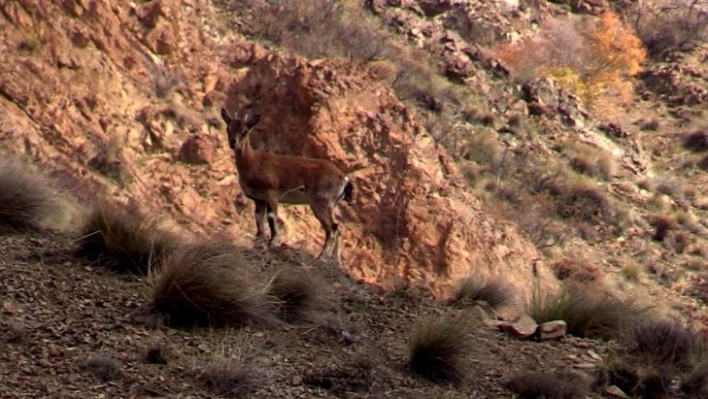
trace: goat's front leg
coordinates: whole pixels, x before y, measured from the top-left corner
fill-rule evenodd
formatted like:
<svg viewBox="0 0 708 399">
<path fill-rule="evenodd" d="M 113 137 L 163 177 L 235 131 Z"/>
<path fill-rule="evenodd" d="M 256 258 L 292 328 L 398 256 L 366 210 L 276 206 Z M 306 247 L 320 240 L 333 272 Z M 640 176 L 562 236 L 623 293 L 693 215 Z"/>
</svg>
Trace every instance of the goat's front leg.
<svg viewBox="0 0 708 399">
<path fill-rule="evenodd" d="M 269 246 L 272 247 L 278 246 L 280 244 L 280 240 L 278 219 L 278 197 L 277 193 L 269 193 L 265 201 L 267 209 L 267 218 L 271 233 L 271 237 Z"/>
<path fill-rule="evenodd" d="M 254 246 L 258 249 L 263 249 L 265 246 L 265 237 L 264 226 L 266 215 L 267 210 L 267 206 L 266 202 L 257 199 L 253 199 L 255 206 L 255 214 L 256 226 L 257 230 L 256 235 L 254 242 Z"/>
</svg>

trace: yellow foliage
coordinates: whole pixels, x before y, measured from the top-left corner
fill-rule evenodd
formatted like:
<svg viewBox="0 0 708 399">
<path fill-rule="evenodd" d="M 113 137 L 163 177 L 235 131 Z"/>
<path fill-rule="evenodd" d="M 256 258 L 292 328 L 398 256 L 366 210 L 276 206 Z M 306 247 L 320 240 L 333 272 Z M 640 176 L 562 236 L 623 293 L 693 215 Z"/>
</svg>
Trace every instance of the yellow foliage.
<svg viewBox="0 0 708 399">
<path fill-rule="evenodd" d="M 587 19 L 579 24 L 570 19 L 550 21 L 542 29 L 540 35 L 512 44 L 505 44 L 497 47 L 497 56 L 522 78 L 553 77 L 562 87 L 577 94 L 583 101 L 592 113 L 612 118 L 631 100 L 633 86 L 630 78 L 641 70 L 641 65 L 647 56 L 640 40 L 631 29 L 624 25 L 618 16 L 612 12 L 607 12 L 597 18 Z"/>
</svg>

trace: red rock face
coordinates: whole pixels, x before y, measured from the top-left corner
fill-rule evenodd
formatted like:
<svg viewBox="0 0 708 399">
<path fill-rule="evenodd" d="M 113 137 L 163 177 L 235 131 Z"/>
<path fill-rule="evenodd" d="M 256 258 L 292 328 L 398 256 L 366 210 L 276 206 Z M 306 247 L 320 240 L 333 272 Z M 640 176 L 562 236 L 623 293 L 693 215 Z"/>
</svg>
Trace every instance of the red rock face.
<svg viewBox="0 0 708 399">
<path fill-rule="evenodd" d="M 142 2 L 137 7 L 128 2 L 44 1 L 41 7 L 30 1 L 5 2 L 0 17 L 0 52 L 6 58 L 0 68 L 0 147 L 29 155 L 56 170 L 56 175 L 71 176 L 72 187 L 85 187 L 119 200 L 138 204 L 150 213 L 175 222 L 192 233 L 225 235 L 246 245 L 254 234 L 253 207 L 239 189 L 233 160 L 217 110 L 224 104 L 233 111 L 249 100 L 263 119 L 253 137 L 254 145 L 277 153 L 329 158 L 349 173 L 357 189 L 354 203 L 341 206 L 344 230 L 342 258 L 353 277 L 388 286 L 402 282 L 424 283 L 442 296 L 453 280 L 465 276 L 471 268 L 503 272 L 522 288 L 529 288 L 537 251 L 511 227 L 488 217 L 478 200 L 465 191 L 463 181 L 455 165 L 387 86 L 365 67 L 338 61 L 312 61 L 271 53 L 226 33 L 213 23 L 217 14 L 208 0 Z M 289 245 L 317 253 L 324 237 L 318 223 L 307 207 L 284 206 L 281 213 Z M 99 156 L 119 160 L 128 180 L 120 182 L 88 164 Z"/>
<path fill-rule="evenodd" d="M 343 261 L 355 277 L 371 282 L 392 282 L 395 277 L 429 284 L 439 293 L 443 292 L 447 282 L 466 275 L 471 268 L 513 271 L 518 283 L 531 279 L 532 259 L 541 257 L 510 226 L 504 225 L 486 215 L 479 201 L 465 191 L 462 177 L 445 152 L 436 146 L 432 139 L 414 119 L 410 112 L 389 89 L 371 79 L 366 69 L 335 61 L 309 62 L 277 54 L 267 54 L 254 63 L 244 78 L 234 83 L 228 91 L 227 108 L 234 111 L 248 104 L 251 111 L 261 114 L 261 122 L 252 136 L 253 145 L 276 153 L 301 155 L 330 159 L 351 175 L 358 191 L 354 203 L 342 206 L 341 212 L 345 227 L 343 235 Z M 322 235 L 308 209 L 291 208 L 283 211 L 303 219 L 290 228 L 301 231 L 305 245 L 314 250 L 321 244 Z"/>
</svg>

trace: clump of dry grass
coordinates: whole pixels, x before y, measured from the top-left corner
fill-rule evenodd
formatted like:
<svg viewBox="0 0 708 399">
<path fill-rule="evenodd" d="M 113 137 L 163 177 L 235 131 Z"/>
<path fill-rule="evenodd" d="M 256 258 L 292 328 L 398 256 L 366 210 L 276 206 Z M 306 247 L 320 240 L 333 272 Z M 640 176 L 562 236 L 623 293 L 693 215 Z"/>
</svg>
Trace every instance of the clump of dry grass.
<svg viewBox="0 0 708 399">
<path fill-rule="evenodd" d="M 507 383 L 508 388 L 518 394 L 523 398 L 567 399 L 578 399 L 585 398 L 588 392 L 588 388 L 586 384 L 578 378 L 571 375 L 532 371 L 519 373 L 511 377 Z"/>
<path fill-rule="evenodd" d="M 158 264 L 178 245 L 178 239 L 173 235 L 156 227 L 156 223 L 136 212 L 131 211 L 126 208 L 104 202 L 96 205 L 85 221 L 82 231 L 82 235 L 77 241 L 77 246 L 74 252 L 76 256 L 90 260 L 115 271 L 146 275 L 151 268 Z"/>
<path fill-rule="evenodd" d="M 568 279 L 582 283 L 589 283 L 599 281 L 602 277 L 602 271 L 598 266 L 594 264 L 581 259 L 576 259 L 564 258 L 553 263 L 551 267 L 556 277 L 560 280 L 564 280 Z"/>
<path fill-rule="evenodd" d="M 264 290 L 266 294 L 280 300 L 280 314 L 283 319 L 289 321 L 299 320 L 307 317 L 308 313 L 321 308 L 324 304 L 323 297 L 325 288 L 321 281 L 311 275 L 305 274 L 297 271 L 291 268 L 283 268 L 276 273 L 270 281 Z"/>
<path fill-rule="evenodd" d="M 279 324 L 275 313 L 278 301 L 256 290 L 253 279 L 248 276 L 248 261 L 242 252 L 231 246 L 199 244 L 182 248 L 172 253 L 165 261 L 160 272 L 153 278 L 152 305 L 156 311 L 165 315 L 168 324 L 179 327 L 200 326 L 241 326 L 245 324 L 253 324 L 272 326 Z"/>
<path fill-rule="evenodd" d="M 658 214 L 652 216 L 649 221 L 651 225 L 655 230 L 652 239 L 656 241 L 663 241 L 669 232 L 677 227 L 674 219 L 666 215 Z"/>
<path fill-rule="evenodd" d="M 592 177 L 608 180 L 616 173 L 617 167 L 613 157 L 609 152 L 603 149 L 594 147 L 574 140 L 569 140 L 563 144 L 563 150 L 569 158 L 570 165 L 577 171 Z"/>
<path fill-rule="evenodd" d="M 117 360 L 105 354 L 95 354 L 88 358 L 83 366 L 90 371 L 99 381 L 104 382 L 114 380 L 121 377 L 122 373 L 122 364 Z"/>
<path fill-rule="evenodd" d="M 208 388 L 220 396 L 225 397 L 233 397 L 237 398 L 246 397 L 253 391 L 257 382 L 257 378 L 255 370 L 236 361 L 232 358 L 217 357 L 199 372 L 198 379 Z"/>
<path fill-rule="evenodd" d="M 456 302 L 465 301 L 484 301 L 493 308 L 497 308 L 511 304 L 514 300 L 514 287 L 500 275 L 490 278 L 486 278 L 475 272 L 460 283 L 456 290 L 455 299 Z"/>
<path fill-rule="evenodd" d="M 428 318 L 418 323 L 415 327 L 409 343 L 409 365 L 414 372 L 436 383 L 445 383 L 460 384 L 465 380 L 467 372 L 466 360 L 472 343 L 467 335 L 471 327 L 471 320 L 449 314 L 445 316 Z"/>
<path fill-rule="evenodd" d="M 683 147 L 694 152 L 701 152 L 708 151 L 708 132 L 698 130 L 693 132 L 692 132 L 685 135 L 682 143 Z"/>
<path fill-rule="evenodd" d="M 54 180 L 46 175 L 35 166 L 16 155 L 0 152 L 0 217 L 0 233 L 10 233 L 36 231 L 53 228 L 62 229 L 70 229 L 72 220 L 77 220 L 78 210 L 74 206 L 66 193 L 62 192 Z"/>
<path fill-rule="evenodd" d="M 703 398 L 708 397 L 708 363 L 704 363 L 699 365 L 690 372 L 683 381 L 680 387 L 680 390 L 694 398 Z"/>
<path fill-rule="evenodd" d="M 557 292 L 544 291 L 537 287 L 533 289 L 531 298 L 528 308 L 529 315 L 538 323 L 542 323 L 555 320 L 564 320 L 567 324 L 567 333 L 581 337 L 616 338 L 627 324 L 631 324 L 648 314 L 648 312 L 654 308 L 635 299 L 621 299 L 586 287 L 577 283 L 563 283 Z"/>
<path fill-rule="evenodd" d="M 698 343 L 696 336 L 690 329 L 676 321 L 662 320 L 643 320 L 638 323 L 627 328 L 622 337 L 628 352 L 633 355 L 640 355 L 646 360 L 656 365 L 665 366 L 674 364 L 680 366 L 690 364 L 691 356 L 696 352 Z"/>
</svg>

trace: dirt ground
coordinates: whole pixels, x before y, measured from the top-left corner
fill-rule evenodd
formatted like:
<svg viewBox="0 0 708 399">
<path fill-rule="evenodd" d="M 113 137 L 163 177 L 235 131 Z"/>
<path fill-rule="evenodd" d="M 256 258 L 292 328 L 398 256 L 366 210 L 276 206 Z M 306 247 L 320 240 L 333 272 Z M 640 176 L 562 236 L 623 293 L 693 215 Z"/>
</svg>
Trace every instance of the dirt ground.
<svg viewBox="0 0 708 399">
<path fill-rule="evenodd" d="M 247 373 L 253 387 L 246 397 L 261 398 L 352 397 L 440 398 L 515 398 L 504 386 L 506 379 L 516 371 L 574 369 L 591 373 L 596 364 L 595 355 L 603 355 L 602 345 L 596 341 L 567 337 L 551 342 L 520 341 L 481 324 L 469 337 L 474 343 L 469 354 L 468 381 L 456 389 L 436 385 L 413 375 L 407 368 L 407 341 L 415 322 L 426 315 L 454 311 L 418 293 L 405 292 L 385 293 L 354 282 L 334 269 L 327 270 L 308 263 L 307 256 L 286 250 L 265 255 L 261 264 L 254 265 L 265 277 L 285 262 L 295 263 L 326 280 L 330 296 L 328 309 L 312 316 L 309 321 L 277 328 L 210 329 L 180 330 L 167 327 L 144 315 L 150 294 L 147 279 L 121 275 L 75 261 L 71 256 L 72 240 L 60 235 L 32 236 L 5 236 L 0 238 L 0 298 L 2 305 L 0 356 L 3 383 L 2 398 L 77 398 L 138 397 L 205 398 L 214 396 L 201 373 L 213 364 L 228 364 Z"/>
</svg>

